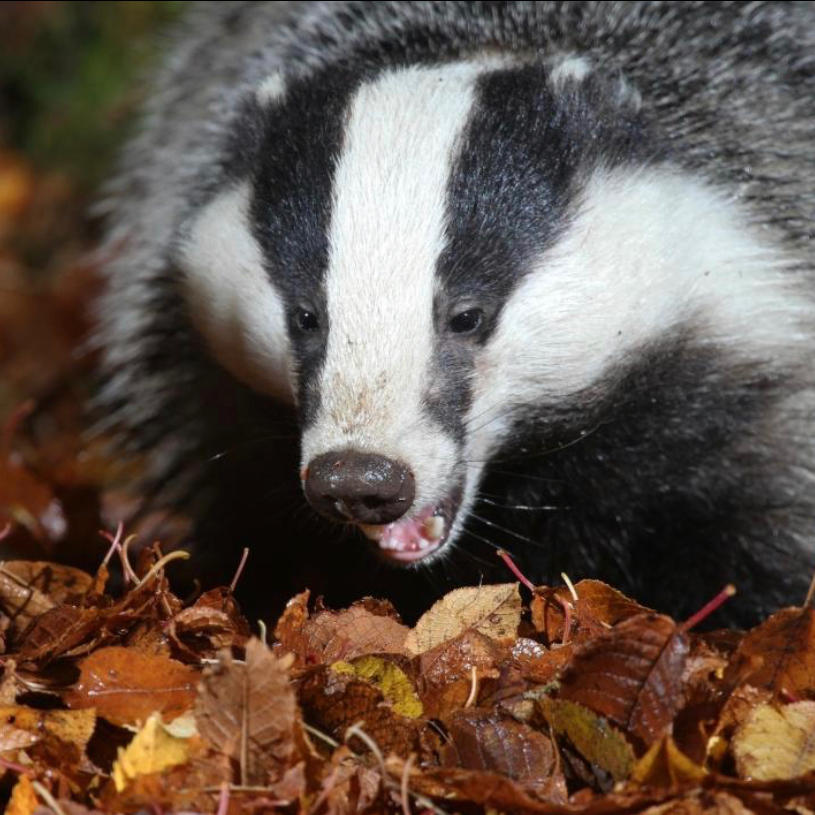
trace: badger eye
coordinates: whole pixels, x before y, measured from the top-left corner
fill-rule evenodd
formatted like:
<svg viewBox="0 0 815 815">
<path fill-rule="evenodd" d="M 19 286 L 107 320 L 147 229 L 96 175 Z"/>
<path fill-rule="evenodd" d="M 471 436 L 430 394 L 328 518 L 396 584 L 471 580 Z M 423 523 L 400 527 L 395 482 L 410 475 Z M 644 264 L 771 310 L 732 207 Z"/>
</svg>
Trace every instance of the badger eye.
<svg viewBox="0 0 815 815">
<path fill-rule="evenodd" d="M 318 317 L 316 313 L 307 309 L 300 308 L 296 311 L 295 318 L 295 322 L 298 329 L 304 332 L 313 332 L 319 329 L 320 325 Z"/>
<path fill-rule="evenodd" d="M 449 322 L 449 328 L 453 333 L 462 334 L 467 334 L 472 333 L 480 327 L 483 321 L 484 313 L 482 309 L 478 308 L 473 308 L 461 312 L 453 316 Z"/>
</svg>

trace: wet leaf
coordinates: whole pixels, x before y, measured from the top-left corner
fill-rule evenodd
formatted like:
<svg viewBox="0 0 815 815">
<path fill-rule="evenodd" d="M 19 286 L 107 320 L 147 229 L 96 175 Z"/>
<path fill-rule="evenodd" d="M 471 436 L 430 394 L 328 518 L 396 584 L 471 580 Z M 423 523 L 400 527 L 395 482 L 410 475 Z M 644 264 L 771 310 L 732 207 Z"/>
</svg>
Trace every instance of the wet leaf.
<svg viewBox="0 0 815 815">
<path fill-rule="evenodd" d="M 500 640 L 516 636 L 521 614 L 521 599 L 517 583 L 455 589 L 438 601 L 420 619 L 405 641 L 405 647 L 409 653 L 418 655 L 459 636 L 469 629 L 476 631 L 492 639 Z"/>
<path fill-rule="evenodd" d="M 545 699 L 540 702 L 542 711 L 556 733 L 567 737 L 577 751 L 590 763 L 609 773 L 615 781 L 622 781 L 628 778 L 635 764 L 634 751 L 624 735 L 601 716 L 583 706 L 564 700 Z"/>
<path fill-rule="evenodd" d="M 769 704 L 762 704 L 755 708 L 733 736 L 732 747 L 738 773 L 741 777 L 755 780 L 791 779 L 815 771 L 815 701 L 803 701 L 779 707 Z"/>
<path fill-rule="evenodd" d="M 355 677 L 368 681 L 381 691 L 384 699 L 388 702 L 396 713 L 409 718 L 417 718 L 423 714 L 423 707 L 411 681 L 402 669 L 394 663 L 379 657 L 368 656 L 358 658 L 350 662 L 336 662 L 330 666 L 332 671 L 339 673 L 345 672 Z"/>
<path fill-rule="evenodd" d="M 420 749 L 420 727 L 416 720 L 398 714 L 376 685 L 345 672 L 321 668 L 310 673 L 300 684 L 299 698 L 306 721 L 340 742 L 345 741 L 347 730 L 356 724 L 375 742 L 383 753 L 393 752 L 405 757 Z M 349 742 L 351 748 L 359 752 L 367 752 L 369 748 L 363 739 L 356 737 Z"/>
<path fill-rule="evenodd" d="M 537 792 L 546 798 L 552 782 L 552 777 L 558 770 L 558 761 L 555 749 L 550 738 L 535 729 L 489 710 L 466 710 L 458 712 L 445 721 L 450 739 L 444 750 L 444 763 L 449 766 L 458 766 L 468 769 L 495 772 L 513 779 L 526 788 Z"/>
<path fill-rule="evenodd" d="M 670 618 L 654 614 L 644 614 L 626 619 L 613 628 L 590 641 L 577 651 L 570 667 L 561 679 L 560 697 L 578 703 L 599 713 L 649 745 L 660 738 L 671 724 L 683 701 L 682 676 L 689 649 L 688 638 Z"/>
<path fill-rule="evenodd" d="M 81 711 L 67 711 L 63 710 L 43 711 L 23 706 L 0 707 L 0 752 L 32 745 L 44 739 L 55 739 L 77 748 L 79 754 L 83 753 L 95 727 L 96 715 L 93 710 Z"/>
<path fill-rule="evenodd" d="M 146 654 L 135 649 L 115 646 L 100 649 L 79 662 L 80 676 L 74 687 L 64 698 L 71 708 L 95 708 L 100 716 L 115 724 L 126 725 L 147 721 L 151 714 L 159 713 L 169 720 L 192 708 L 198 676 L 193 669 L 167 657 Z"/>
</svg>

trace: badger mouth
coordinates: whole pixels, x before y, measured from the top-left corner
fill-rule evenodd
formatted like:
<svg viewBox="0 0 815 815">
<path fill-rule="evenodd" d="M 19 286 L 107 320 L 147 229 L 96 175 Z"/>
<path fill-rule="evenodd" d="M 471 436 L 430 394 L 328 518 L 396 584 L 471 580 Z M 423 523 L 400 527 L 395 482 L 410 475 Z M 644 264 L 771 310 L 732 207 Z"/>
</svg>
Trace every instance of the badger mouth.
<svg viewBox="0 0 815 815">
<path fill-rule="evenodd" d="M 440 550 L 447 541 L 461 503 L 462 493 L 462 486 L 457 486 L 439 503 L 426 506 L 416 513 L 385 525 L 375 525 L 359 524 L 360 528 L 367 537 L 378 545 L 378 551 L 383 558 L 398 564 L 414 563 L 429 557 Z"/>
</svg>

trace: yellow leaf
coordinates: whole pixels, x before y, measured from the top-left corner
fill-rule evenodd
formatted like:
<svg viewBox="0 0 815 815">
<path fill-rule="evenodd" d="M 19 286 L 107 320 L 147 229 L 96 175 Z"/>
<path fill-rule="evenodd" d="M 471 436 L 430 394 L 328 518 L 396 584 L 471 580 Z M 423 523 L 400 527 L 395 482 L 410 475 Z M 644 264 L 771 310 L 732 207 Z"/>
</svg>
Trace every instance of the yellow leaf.
<svg viewBox="0 0 815 815">
<path fill-rule="evenodd" d="M 759 781 L 796 778 L 815 770 L 815 701 L 801 701 L 778 708 L 770 704 L 762 704 L 755 708 L 733 737 L 732 748 L 739 777 Z"/>
<path fill-rule="evenodd" d="M 450 592 L 434 604 L 419 620 L 413 630 L 409 632 L 405 641 L 405 649 L 413 655 L 417 655 L 458 636 L 471 629 L 493 639 L 515 638 L 521 615 L 521 599 L 517 583 L 460 588 Z"/>
<path fill-rule="evenodd" d="M 701 766 L 695 763 L 678 748 L 672 737 L 667 736 L 653 744 L 649 750 L 636 763 L 631 774 L 631 780 L 641 785 L 653 787 L 670 787 L 685 782 L 699 782 L 707 773 Z"/>
<path fill-rule="evenodd" d="M 570 701 L 545 698 L 539 702 L 542 712 L 557 734 L 566 735 L 578 752 L 592 764 L 599 766 L 609 772 L 615 781 L 621 781 L 628 778 L 634 766 L 635 758 L 633 749 L 623 734 L 602 717 L 585 707 Z"/>
<path fill-rule="evenodd" d="M 423 713 L 423 706 L 408 676 L 395 664 L 380 657 L 364 656 L 349 662 L 339 661 L 332 664 L 331 668 L 334 672 L 349 674 L 369 682 L 378 688 L 397 714 L 410 718 L 419 718 Z"/>
<path fill-rule="evenodd" d="M 123 792 L 129 781 L 140 776 L 161 771 L 170 767 L 185 763 L 189 758 L 189 743 L 187 739 L 181 739 L 170 734 L 163 725 L 159 715 L 153 714 L 125 749 L 119 747 L 118 758 L 114 764 L 112 773 L 117 792 Z"/>
<path fill-rule="evenodd" d="M 39 804 L 31 781 L 27 775 L 21 775 L 14 787 L 9 801 L 5 810 L 5 815 L 32 815 L 37 808 Z"/>
<path fill-rule="evenodd" d="M 43 711 L 21 706 L 0 707 L 0 744 L 3 750 L 27 746 L 48 737 L 52 737 L 76 746 L 83 750 L 92 736 L 96 721 L 96 715 L 93 709 L 78 711 Z"/>
</svg>

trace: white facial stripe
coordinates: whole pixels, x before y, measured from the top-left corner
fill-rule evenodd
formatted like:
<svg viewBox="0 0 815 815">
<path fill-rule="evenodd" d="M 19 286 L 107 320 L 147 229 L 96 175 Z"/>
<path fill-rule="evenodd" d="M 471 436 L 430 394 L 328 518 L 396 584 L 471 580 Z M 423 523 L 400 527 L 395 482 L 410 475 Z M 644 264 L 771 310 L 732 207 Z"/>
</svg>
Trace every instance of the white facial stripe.
<svg viewBox="0 0 815 815">
<path fill-rule="evenodd" d="M 184 275 L 185 294 L 193 321 L 212 349 L 217 359 L 240 380 L 260 391 L 281 399 L 292 400 L 289 348 L 284 305 L 272 285 L 264 268 L 261 251 L 248 227 L 249 187 L 244 183 L 217 197 L 199 212 L 181 249 L 178 260 Z"/>
<path fill-rule="evenodd" d="M 796 341 L 796 319 L 804 319 L 809 305 L 789 290 L 782 255 L 759 241 L 735 204 L 694 179 L 674 172 L 623 170 L 615 173 L 598 173 L 589 184 L 579 211 L 565 235 L 543 257 L 504 307 L 499 327 L 478 364 L 471 416 L 483 416 L 481 434 L 471 440 L 470 457 L 480 459 L 489 454 L 502 430 L 500 417 L 514 404 L 538 404 L 563 401 L 593 383 L 638 347 L 669 332 L 671 327 L 691 318 L 701 329 L 700 335 L 731 348 L 734 354 L 774 356 Z"/>
<path fill-rule="evenodd" d="M 455 444 L 420 411 L 431 371 L 434 331 L 432 316 L 436 263 L 445 243 L 445 200 L 456 142 L 463 130 L 473 104 L 475 80 L 487 64 L 459 63 L 440 67 L 413 67 L 391 72 L 360 88 L 351 104 L 343 151 L 336 171 L 330 233 L 330 255 L 326 285 L 330 330 L 320 390 L 322 403 L 317 420 L 304 436 L 304 461 L 329 450 L 349 447 L 376 452 L 402 460 L 414 470 L 417 486 L 416 506 L 441 499 L 455 455 Z"/>
</svg>

